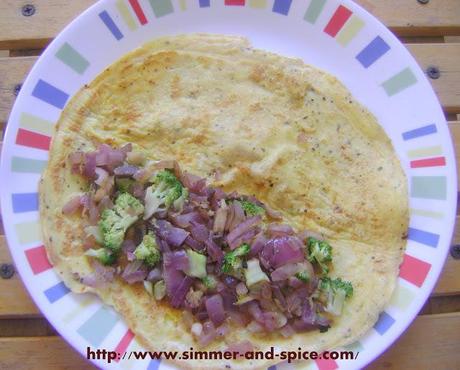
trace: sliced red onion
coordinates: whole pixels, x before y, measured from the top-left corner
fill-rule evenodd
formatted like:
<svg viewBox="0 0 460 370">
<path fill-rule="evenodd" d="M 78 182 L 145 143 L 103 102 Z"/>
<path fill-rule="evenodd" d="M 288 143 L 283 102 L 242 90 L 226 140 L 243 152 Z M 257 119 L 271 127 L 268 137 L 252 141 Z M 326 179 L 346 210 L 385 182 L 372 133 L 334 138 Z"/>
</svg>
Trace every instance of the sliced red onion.
<svg viewBox="0 0 460 370">
<path fill-rule="evenodd" d="M 281 335 L 286 338 L 290 338 L 291 337 L 295 334 L 295 330 L 288 324 L 287 324 L 281 328 L 280 331 Z"/>
<path fill-rule="evenodd" d="M 237 284 L 235 288 L 237 295 L 242 296 L 247 294 L 248 293 L 248 289 L 244 283 L 242 282 L 241 282 Z"/>
<path fill-rule="evenodd" d="M 99 287 L 104 285 L 112 281 L 114 277 L 115 271 L 115 267 L 104 266 L 94 260 L 93 265 L 95 269 L 94 272 L 81 278 L 80 280 L 82 284 L 92 287 Z"/>
<path fill-rule="evenodd" d="M 236 239 L 241 236 L 255 226 L 261 222 L 261 217 L 259 216 L 255 216 L 250 218 L 241 223 L 236 227 L 227 235 L 226 239 L 229 244 L 230 244 Z"/>
<path fill-rule="evenodd" d="M 263 315 L 263 324 L 267 330 L 268 331 L 272 331 L 280 328 L 284 326 L 287 322 L 287 318 L 282 313 L 276 312 L 264 312 Z"/>
<path fill-rule="evenodd" d="M 120 166 L 115 168 L 114 171 L 113 170 L 115 176 L 120 177 L 130 177 L 134 176 L 137 172 L 138 171 L 138 167 L 133 165 L 124 164 Z"/>
<path fill-rule="evenodd" d="M 158 229 L 158 235 L 164 240 L 172 247 L 178 247 L 183 244 L 189 234 L 190 233 L 182 229 L 172 226 L 169 222 L 162 220 L 157 220 L 156 225 Z"/>
<path fill-rule="evenodd" d="M 186 173 L 182 173 L 182 175 L 180 179 L 183 185 L 189 189 L 191 193 L 201 194 L 202 191 L 206 185 L 206 180 L 205 178 L 201 178 L 198 176 L 185 172 Z"/>
<path fill-rule="evenodd" d="M 264 331 L 265 330 L 263 326 L 259 323 L 257 321 L 253 320 L 247 326 L 248 331 L 252 333 L 259 333 Z"/>
<path fill-rule="evenodd" d="M 102 186 L 102 185 L 109 175 L 107 171 L 102 168 L 97 167 L 96 169 L 95 167 L 95 173 L 97 177 L 95 181 L 94 181 L 97 185 Z"/>
<path fill-rule="evenodd" d="M 241 244 L 246 243 L 250 243 L 255 236 L 257 234 L 260 232 L 260 228 L 255 227 L 257 228 L 254 228 L 249 230 L 239 237 L 233 240 L 229 245 L 232 250 L 240 246 Z"/>
<path fill-rule="evenodd" d="M 81 166 L 84 161 L 85 157 L 85 153 L 80 151 L 72 152 L 69 156 L 69 160 L 71 165 L 71 169 L 72 173 L 77 174 L 81 174 Z"/>
<path fill-rule="evenodd" d="M 215 339 L 217 335 L 216 330 L 214 325 L 211 321 L 207 321 L 203 323 L 203 330 L 201 335 L 199 339 L 200 345 L 205 346 L 210 343 Z"/>
<path fill-rule="evenodd" d="M 154 282 L 162 279 L 162 272 L 160 268 L 158 267 L 156 267 L 149 272 L 147 277 L 146 280 Z"/>
<path fill-rule="evenodd" d="M 211 207 L 215 212 L 221 205 L 221 200 L 223 200 L 226 198 L 226 194 L 222 189 L 218 188 L 214 188 L 214 190 L 213 194 L 211 198 L 210 205 L 211 203 Z"/>
<path fill-rule="evenodd" d="M 271 273 L 271 280 L 275 282 L 278 281 L 285 280 L 293 276 L 299 272 L 304 271 L 305 269 L 305 264 L 301 263 L 288 263 L 278 268 Z"/>
<path fill-rule="evenodd" d="M 82 204 L 82 197 L 83 196 L 80 195 L 72 197 L 62 208 L 62 213 L 66 215 L 70 215 L 75 213 L 81 208 Z"/>
<path fill-rule="evenodd" d="M 246 340 L 242 342 L 230 344 L 227 348 L 226 351 L 228 351 L 232 353 L 235 352 L 240 354 L 243 355 L 246 353 L 254 351 L 254 347 L 252 343 Z"/>
<path fill-rule="evenodd" d="M 130 252 L 132 254 L 136 248 L 136 244 L 132 240 L 128 239 L 126 241 L 125 239 L 121 245 L 121 246 L 123 253 L 127 254 L 127 256 Z M 128 260 L 130 260 L 129 257 Z"/>
<path fill-rule="evenodd" d="M 171 222 L 175 225 L 181 228 L 186 228 L 191 226 L 192 222 L 202 222 L 202 219 L 199 213 L 195 211 L 191 212 L 188 212 L 188 213 L 172 215 L 171 218 Z"/>
<path fill-rule="evenodd" d="M 234 201 L 229 205 L 228 210 L 228 215 L 226 224 L 225 229 L 231 232 L 245 221 L 246 217 L 243 209 L 241 206 L 240 202 Z"/>
<path fill-rule="evenodd" d="M 220 206 L 216 211 L 213 224 L 213 232 L 216 233 L 221 234 L 224 232 L 226 223 L 227 222 L 228 208 L 225 206 Z"/>
<path fill-rule="evenodd" d="M 210 237 L 204 243 L 206 247 L 208 256 L 210 257 L 212 261 L 218 262 L 220 264 L 224 258 L 224 254 L 221 248 L 213 241 L 211 237 Z"/>
<path fill-rule="evenodd" d="M 132 186 L 131 191 L 132 191 L 132 195 L 139 199 L 143 200 L 145 197 L 145 190 L 142 184 L 138 183 L 134 183 Z"/>
<path fill-rule="evenodd" d="M 291 226 L 290 226 L 286 224 L 272 223 L 268 225 L 267 230 L 268 234 L 272 237 L 285 236 L 294 235 L 294 231 Z"/>
<path fill-rule="evenodd" d="M 164 253 L 163 257 L 165 266 L 175 268 L 173 269 L 184 271 L 188 270 L 189 266 L 189 260 L 187 254 L 184 250 L 178 250 L 180 251 L 176 251 L 168 253 Z"/>
<path fill-rule="evenodd" d="M 261 253 L 261 257 L 260 259 L 265 268 L 269 268 L 270 267 L 277 268 L 288 263 L 301 262 L 305 260 L 303 245 L 301 241 L 297 237 L 291 236 L 284 236 L 271 239 L 267 242 Z"/>
<path fill-rule="evenodd" d="M 125 154 L 127 154 L 132 151 L 133 148 L 132 143 L 128 143 L 126 144 L 120 148 L 120 151 L 124 153 Z"/>
<path fill-rule="evenodd" d="M 185 276 L 180 283 L 177 288 L 172 294 L 170 301 L 172 306 L 176 308 L 177 308 L 183 305 L 186 295 L 193 283 L 193 279 L 189 276 Z"/>
<path fill-rule="evenodd" d="M 96 154 L 94 153 L 88 153 L 85 155 L 85 159 L 83 165 L 83 173 L 82 171 L 83 176 L 84 176 L 89 179 L 94 179 L 96 175 Z"/>
<path fill-rule="evenodd" d="M 260 232 L 260 233 L 256 235 L 252 243 L 251 244 L 251 248 L 249 253 L 249 257 L 254 257 L 258 255 L 264 247 L 268 240 L 265 235 L 264 232 Z"/>
<path fill-rule="evenodd" d="M 208 315 L 211 321 L 217 326 L 223 323 L 225 319 L 225 313 L 223 303 L 223 299 L 221 295 L 216 294 L 206 299 L 205 304 Z"/>
<path fill-rule="evenodd" d="M 197 223 L 192 221 L 191 234 L 193 238 L 197 241 L 202 243 L 208 239 L 209 235 L 209 230 L 202 224 Z"/>
<path fill-rule="evenodd" d="M 99 202 L 98 208 L 100 213 L 102 213 L 105 209 L 109 209 L 113 207 L 113 203 L 109 196 L 107 195 L 105 195 Z"/>
<path fill-rule="evenodd" d="M 143 281 L 147 276 L 147 271 L 143 266 L 143 262 L 140 260 L 135 260 L 135 261 L 128 263 L 128 264 L 125 268 L 121 276 L 124 280 L 130 284 L 137 282 Z"/>
<path fill-rule="evenodd" d="M 189 234 L 185 240 L 185 242 L 184 243 L 193 249 L 197 251 L 201 251 L 205 248 L 204 244 L 197 241 L 192 237 Z"/>
<path fill-rule="evenodd" d="M 167 295 L 171 298 L 177 290 L 183 279 L 185 275 L 182 271 L 178 270 L 172 266 L 165 263 L 166 255 L 168 252 L 163 254 L 163 275 L 165 283 Z M 186 291 L 184 295 L 185 297 Z"/>
</svg>

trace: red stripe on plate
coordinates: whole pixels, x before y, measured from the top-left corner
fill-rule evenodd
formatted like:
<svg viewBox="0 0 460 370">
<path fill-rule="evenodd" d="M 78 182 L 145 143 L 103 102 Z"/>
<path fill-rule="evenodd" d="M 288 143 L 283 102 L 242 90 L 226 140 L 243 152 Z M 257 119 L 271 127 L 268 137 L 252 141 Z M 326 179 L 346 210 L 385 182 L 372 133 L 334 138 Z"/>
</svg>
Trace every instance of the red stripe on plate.
<svg viewBox="0 0 460 370">
<path fill-rule="evenodd" d="M 45 150 L 49 150 L 51 138 L 48 136 L 40 134 L 20 128 L 17 133 L 16 144 L 34 148 Z"/>
<path fill-rule="evenodd" d="M 400 271 L 399 275 L 400 277 L 417 286 L 420 287 L 422 286 L 431 268 L 431 264 L 406 254 L 405 253 L 402 264 L 400 266 Z"/>
<path fill-rule="evenodd" d="M 245 0 L 225 0 L 225 5 L 236 6 L 244 6 L 245 4 Z"/>
<path fill-rule="evenodd" d="M 323 31 L 333 37 L 335 37 L 340 30 L 341 29 L 352 14 L 352 12 L 347 8 L 341 5 L 342 6 L 339 6 L 327 25 Z"/>
<path fill-rule="evenodd" d="M 446 165 L 446 161 L 445 157 L 432 157 L 434 158 L 430 158 L 418 160 L 414 160 L 410 162 L 410 167 L 413 168 L 431 167 L 444 166 Z"/>
<path fill-rule="evenodd" d="M 139 0 L 129 0 L 129 2 L 135 13 L 141 25 L 144 25 L 148 23 L 148 21 L 138 1 Z"/>
<path fill-rule="evenodd" d="M 134 334 L 129 328 L 128 330 L 122 338 L 118 344 L 115 349 L 115 351 L 118 355 L 115 361 L 118 362 L 122 359 L 124 359 L 124 354 L 129 345 L 133 339 L 134 338 Z"/>
<path fill-rule="evenodd" d="M 317 367 L 318 365 L 319 370 L 334 370 L 338 368 L 338 367 L 337 363 L 333 360 L 329 359 L 318 359 L 320 360 L 315 360 Z"/>
<path fill-rule="evenodd" d="M 25 252 L 26 257 L 32 270 L 35 275 L 42 272 L 52 268 L 52 266 L 49 261 L 47 256 L 46 251 L 44 246 L 35 247 L 27 250 Z"/>
</svg>

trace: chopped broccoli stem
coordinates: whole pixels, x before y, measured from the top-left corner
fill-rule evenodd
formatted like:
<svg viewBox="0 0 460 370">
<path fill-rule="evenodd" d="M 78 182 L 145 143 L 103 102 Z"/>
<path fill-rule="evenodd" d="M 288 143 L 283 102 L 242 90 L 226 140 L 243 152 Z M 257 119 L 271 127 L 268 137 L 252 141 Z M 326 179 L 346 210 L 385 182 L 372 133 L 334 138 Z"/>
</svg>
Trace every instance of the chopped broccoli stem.
<svg viewBox="0 0 460 370">
<path fill-rule="evenodd" d="M 134 252 L 136 259 L 142 260 L 151 267 L 153 267 L 161 260 L 161 255 L 154 236 L 150 234 L 146 234 L 143 238 L 142 242 L 137 246 Z"/>
<path fill-rule="evenodd" d="M 337 316 L 341 314 L 343 307 L 344 302 L 346 298 L 351 298 L 353 294 L 353 287 L 351 283 L 340 278 L 332 279 L 328 277 L 323 277 L 320 281 L 319 287 L 320 291 L 324 294 L 323 298 L 326 304 L 325 311 Z"/>
<path fill-rule="evenodd" d="M 250 250 L 250 246 L 245 243 L 240 246 L 232 251 L 225 253 L 222 268 L 223 272 L 228 274 L 234 272 L 238 270 L 242 267 L 242 261 L 241 257 L 242 257 L 248 254 Z"/>
<path fill-rule="evenodd" d="M 96 258 L 101 264 L 106 265 L 111 265 L 116 262 L 117 257 L 116 253 L 115 253 L 111 251 L 106 248 L 101 248 L 97 249 L 90 249 L 85 252 L 85 255 Z"/>
<path fill-rule="evenodd" d="M 187 249 L 186 253 L 187 253 L 189 263 L 189 267 L 186 272 L 186 274 L 192 277 L 202 278 L 206 277 L 207 273 L 206 268 L 206 256 L 194 251 L 191 249 Z"/>
<path fill-rule="evenodd" d="M 253 216 L 262 214 L 266 211 L 265 210 L 264 208 L 253 203 L 249 201 L 245 200 L 239 200 L 240 203 L 247 216 Z"/>
<path fill-rule="evenodd" d="M 153 184 L 146 189 L 145 198 L 145 206 L 144 219 L 148 219 L 156 212 L 160 209 L 168 209 L 172 206 L 178 211 L 182 210 L 183 205 L 188 197 L 188 191 L 180 182 L 172 172 L 167 170 L 161 170 L 153 179 Z"/>
<path fill-rule="evenodd" d="M 142 214 L 144 210 L 142 203 L 137 199 L 128 193 L 122 193 L 116 198 L 114 206 L 112 209 L 107 209 L 103 211 L 99 223 L 99 227 L 102 234 L 104 246 L 114 251 L 118 251 L 119 250 L 124 239 L 125 232 L 132 224 L 138 220 L 140 214 Z"/>
<path fill-rule="evenodd" d="M 156 282 L 153 287 L 153 294 L 155 299 L 157 300 L 161 300 L 165 297 L 166 293 L 166 286 L 164 280 L 160 280 Z"/>
<path fill-rule="evenodd" d="M 259 260 L 255 258 L 250 260 L 247 263 L 247 269 L 245 269 L 245 275 L 246 285 L 249 287 L 258 283 L 262 281 L 270 281 L 268 277 L 262 270 L 260 266 L 259 261 Z"/>
<path fill-rule="evenodd" d="M 310 237 L 307 242 L 308 248 L 308 260 L 319 265 L 321 269 L 323 274 L 327 274 L 329 271 L 329 267 L 327 263 L 332 261 L 332 247 L 326 241 L 322 241 L 312 237 Z"/>
</svg>

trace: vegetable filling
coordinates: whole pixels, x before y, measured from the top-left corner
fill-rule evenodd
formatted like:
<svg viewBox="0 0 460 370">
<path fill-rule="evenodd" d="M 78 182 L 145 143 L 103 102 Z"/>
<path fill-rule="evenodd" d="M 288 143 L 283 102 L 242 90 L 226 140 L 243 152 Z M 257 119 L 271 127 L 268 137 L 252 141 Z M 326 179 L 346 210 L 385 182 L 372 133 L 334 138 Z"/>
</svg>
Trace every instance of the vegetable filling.
<svg viewBox="0 0 460 370">
<path fill-rule="evenodd" d="M 341 315 L 345 303 L 353 294 L 352 284 L 339 278 L 332 278 L 329 274 L 333 269 L 333 247 L 317 233 L 305 230 L 298 232 L 282 221 L 282 216 L 254 197 L 233 192 L 228 194 L 219 188 L 208 186 L 205 179 L 182 171 L 175 161 L 147 161 L 141 153 L 132 151 L 131 143 L 117 150 L 103 143 L 93 152 L 74 152 L 69 157 L 73 173 L 84 177 L 90 183 L 88 191 L 69 200 L 61 210 L 67 215 L 80 214 L 87 220 L 85 246 L 85 253 L 94 265 L 96 271 L 88 276 L 78 277 L 82 283 L 94 287 L 109 283 L 114 279 L 122 279 L 129 284 L 143 284 L 145 289 L 154 299 L 183 310 L 191 332 L 203 346 L 225 334 L 231 324 L 247 327 L 251 332 L 259 333 L 279 331 L 286 338 L 296 333 L 314 330 L 326 331 L 333 323 L 334 317 Z"/>
</svg>

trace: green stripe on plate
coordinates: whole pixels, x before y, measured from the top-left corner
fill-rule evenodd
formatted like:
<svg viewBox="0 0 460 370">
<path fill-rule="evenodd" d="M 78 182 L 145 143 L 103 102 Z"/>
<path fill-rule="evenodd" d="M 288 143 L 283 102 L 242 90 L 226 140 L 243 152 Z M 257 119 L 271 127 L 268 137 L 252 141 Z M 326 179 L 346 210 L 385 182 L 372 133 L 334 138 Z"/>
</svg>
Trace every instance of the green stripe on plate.
<svg viewBox="0 0 460 370">
<path fill-rule="evenodd" d="M 255 8 L 260 9 L 265 8 L 267 5 L 267 0 L 249 0 L 249 5 L 251 8 Z"/>
<path fill-rule="evenodd" d="M 406 68 L 383 83 L 382 86 L 386 92 L 388 96 L 392 96 L 398 93 L 415 84 L 417 80 L 410 68 Z"/>
<path fill-rule="evenodd" d="M 441 155 L 443 154 L 442 147 L 443 146 L 437 145 L 439 146 L 422 147 L 424 148 L 415 149 L 408 151 L 408 157 L 412 159 L 418 158 L 422 158 L 432 156 Z"/>
<path fill-rule="evenodd" d="M 39 160 L 21 157 L 13 156 L 11 166 L 12 172 L 27 173 L 41 173 L 45 167 L 47 162 L 46 160 Z"/>
<path fill-rule="evenodd" d="M 432 218 L 436 219 L 440 219 L 444 218 L 444 214 L 441 212 L 432 211 L 428 210 L 416 209 L 413 208 L 410 210 L 412 215 L 413 215 Z"/>
<path fill-rule="evenodd" d="M 39 242 L 41 239 L 41 232 L 39 224 L 37 221 L 28 222 L 17 224 L 15 226 L 16 235 L 20 244 L 26 244 L 34 242 Z"/>
<path fill-rule="evenodd" d="M 312 24 L 315 24 L 324 7 L 325 3 L 326 5 L 326 0 L 312 0 L 304 16 L 304 20 Z"/>
<path fill-rule="evenodd" d="M 22 113 L 19 119 L 20 127 L 31 130 L 35 132 L 50 136 L 52 135 L 54 129 L 54 125 L 52 122 L 45 120 L 33 115 L 26 113 Z"/>
<path fill-rule="evenodd" d="M 409 307 L 409 306 L 412 302 L 415 296 L 414 292 L 410 289 L 406 287 L 404 287 L 398 284 L 396 287 L 394 292 L 391 298 L 390 303 L 395 306 L 399 309 L 403 311 Z"/>
<path fill-rule="evenodd" d="M 353 39 L 361 30 L 364 26 L 365 24 L 362 20 L 357 17 L 353 15 L 339 33 L 336 38 L 338 43 L 343 46 L 347 46 Z"/>
<path fill-rule="evenodd" d="M 411 180 L 411 196 L 414 198 L 430 199 L 439 200 L 446 200 L 447 188 L 447 180 L 445 176 L 413 176 Z"/>
<path fill-rule="evenodd" d="M 61 47 L 56 53 L 56 57 L 72 69 L 79 74 L 83 74 L 89 66 L 90 64 L 87 59 L 78 52 L 68 43 L 64 43 Z"/>
<path fill-rule="evenodd" d="M 116 6 L 124 21 L 127 25 L 130 30 L 132 31 L 136 29 L 137 29 L 137 25 L 133 16 L 132 15 L 130 10 L 124 1 L 125 0 L 119 0 L 116 2 Z"/>
<path fill-rule="evenodd" d="M 101 306 L 86 322 L 77 329 L 78 333 L 91 344 L 94 346 L 99 346 L 107 336 L 119 320 L 118 316 L 114 310 L 106 306 Z"/>
</svg>

